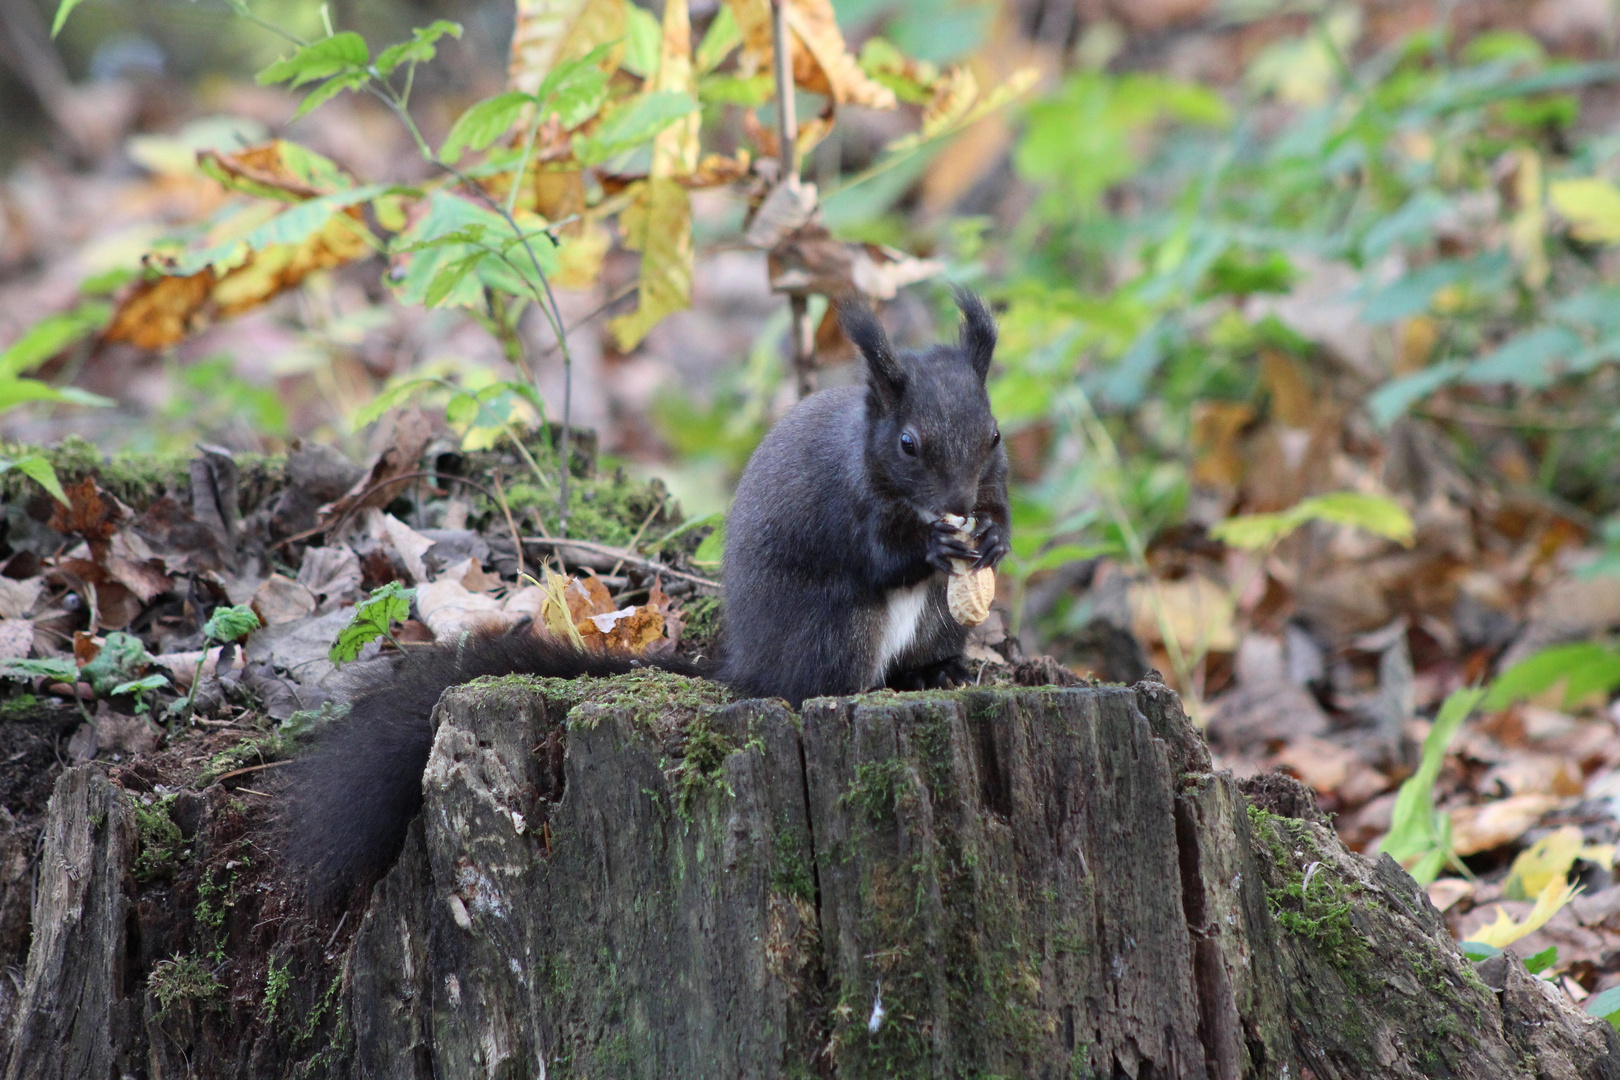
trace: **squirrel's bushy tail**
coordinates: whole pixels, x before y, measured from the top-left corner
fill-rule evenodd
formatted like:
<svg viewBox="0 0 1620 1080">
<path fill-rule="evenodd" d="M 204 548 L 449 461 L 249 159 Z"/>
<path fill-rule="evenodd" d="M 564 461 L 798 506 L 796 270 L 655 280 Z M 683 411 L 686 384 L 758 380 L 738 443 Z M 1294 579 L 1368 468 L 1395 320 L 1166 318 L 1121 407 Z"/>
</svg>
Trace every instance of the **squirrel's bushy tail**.
<svg viewBox="0 0 1620 1080">
<path fill-rule="evenodd" d="M 392 668 L 359 677 L 349 690 L 350 713 L 324 733 L 291 769 L 284 825 L 288 858 L 308 871 L 314 897 L 323 903 L 338 899 L 356 885 L 375 881 L 398 857 L 410 823 L 422 805 L 422 778 L 433 742 L 432 711 L 446 689 L 485 675 L 524 674 L 565 678 L 622 674 L 649 665 L 686 674 L 699 674 L 695 666 L 677 659 L 641 660 L 619 655 L 583 652 L 522 625 L 512 631 L 468 637 L 459 642 L 415 647 Z"/>
</svg>

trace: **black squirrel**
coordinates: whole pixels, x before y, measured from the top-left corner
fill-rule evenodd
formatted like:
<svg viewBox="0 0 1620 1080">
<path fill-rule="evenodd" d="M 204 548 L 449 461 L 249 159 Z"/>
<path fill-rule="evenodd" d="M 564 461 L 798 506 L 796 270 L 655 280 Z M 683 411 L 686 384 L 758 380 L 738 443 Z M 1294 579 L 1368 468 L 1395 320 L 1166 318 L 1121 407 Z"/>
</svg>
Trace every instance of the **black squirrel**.
<svg viewBox="0 0 1620 1080">
<path fill-rule="evenodd" d="M 949 685 L 966 677 L 961 655 L 967 631 L 946 610 L 946 580 L 955 559 L 993 568 L 1009 551 L 1007 461 L 985 386 L 998 331 L 981 298 L 958 288 L 955 298 L 964 318 L 958 343 L 897 354 L 870 308 L 855 303 L 840 306 L 840 322 L 867 362 L 866 386 L 826 389 L 805 399 L 768 433 L 747 464 L 728 521 L 723 554 L 723 650 L 717 677 L 745 697 L 785 697 L 795 708 L 810 696 L 849 694 L 885 686 L 904 690 Z M 648 664 L 685 674 L 715 674 L 687 661 L 584 653 L 524 626 L 514 631 L 412 649 L 393 672 L 372 675 L 351 689 L 349 712 L 294 766 L 286 827 L 290 853 L 327 897 L 378 877 L 395 860 L 422 801 L 421 780 L 433 742 L 432 711 L 444 690 L 484 675 L 607 676 Z M 968 544 L 946 515 L 976 521 Z"/>
</svg>

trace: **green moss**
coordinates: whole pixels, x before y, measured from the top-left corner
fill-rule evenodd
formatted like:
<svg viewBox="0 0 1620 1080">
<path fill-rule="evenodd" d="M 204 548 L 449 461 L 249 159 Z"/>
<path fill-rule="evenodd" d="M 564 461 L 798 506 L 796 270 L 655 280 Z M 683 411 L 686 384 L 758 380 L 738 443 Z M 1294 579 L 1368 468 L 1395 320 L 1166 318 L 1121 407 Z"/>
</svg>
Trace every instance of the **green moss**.
<svg viewBox="0 0 1620 1080">
<path fill-rule="evenodd" d="M 156 1017 L 160 1022 L 179 1002 L 187 1001 L 202 1003 L 212 1001 L 221 995 L 225 988 L 202 958 L 195 955 L 181 956 L 177 954 L 170 959 L 157 962 L 148 977 L 148 990 L 157 999 L 159 1007 Z"/>
<path fill-rule="evenodd" d="M 735 748 L 727 737 L 710 724 L 706 715 L 700 712 L 687 728 L 683 754 L 673 771 L 672 780 L 676 798 L 677 812 L 688 823 L 692 822 L 691 807 L 697 797 L 706 791 L 721 791 L 732 797 L 734 793 L 725 779 L 725 761 Z"/>
<path fill-rule="evenodd" d="M 195 454 L 189 451 L 170 453 L 136 453 L 118 452 L 106 457 L 97 446 L 78 436 L 69 436 L 54 448 L 25 447 L 18 444 L 0 444 L 0 457 L 14 457 L 33 452 L 43 453 L 65 486 L 92 474 L 103 489 L 134 509 L 142 509 L 166 493 L 183 502 L 189 502 L 189 464 Z M 238 471 L 244 511 L 250 509 L 267 490 L 285 483 L 285 460 L 283 456 L 242 453 L 233 455 Z M 14 471 L 0 475 L 0 502 L 41 493 L 37 485 Z"/>
<path fill-rule="evenodd" d="M 276 957 L 271 957 L 268 967 L 263 1005 L 266 1025 L 273 1027 L 277 1012 L 285 1002 L 291 983 L 290 966 L 285 960 L 278 964 Z"/>
<path fill-rule="evenodd" d="M 640 482 L 617 471 L 614 475 L 577 479 L 570 482 L 568 535 L 622 548 L 640 533 L 640 541 L 669 531 L 679 520 L 678 508 L 660 481 Z M 559 535 L 558 488 L 553 478 L 543 485 L 535 481 L 531 478 L 509 485 L 505 491 L 508 507 L 516 518 L 523 514 L 536 517 L 549 535 Z"/>
<path fill-rule="evenodd" d="M 811 855 L 805 834 L 796 828 L 784 817 L 778 817 L 773 834 L 772 891 L 813 904 L 815 900 L 815 884 L 811 862 Z"/>
<path fill-rule="evenodd" d="M 719 634 L 721 613 L 721 602 L 718 597 L 708 596 L 697 596 L 683 602 L 681 612 L 684 623 L 682 638 L 689 641 L 710 642 Z"/>
<path fill-rule="evenodd" d="M 139 839 L 139 850 L 133 866 L 135 881 L 143 883 L 172 873 L 175 866 L 185 854 L 183 834 L 171 814 L 176 796 L 171 794 L 158 799 L 148 806 L 137 803 L 134 808 Z"/>
<path fill-rule="evenodd" d="M 1290 934 L 1308 939 L 1343 973 L 1357 973 L 1369 954 L 1368 945 L 1352 924 L 1351 913 L 1358 900 L 1359 886 L 1342 880 L 1322 854 L 1309 824 L 1271 813 L 1250 805 L 1247 810 L 1254 838 L 1267 847 L 1273 868 L 1283 883 L 1267 887 L 1267 896 L 1273 919 Z M 1303 860 L 1307 869 L 1298 867 Z"/>
<path fill-rule="evenodd" d="M 36 695 L 29 693 L 23 693 L 4 701 L 0 701 L 0 721 L 8 720 L 16 718 L 28 717 L 38 710 L 40 701 Z"/>
</svg>

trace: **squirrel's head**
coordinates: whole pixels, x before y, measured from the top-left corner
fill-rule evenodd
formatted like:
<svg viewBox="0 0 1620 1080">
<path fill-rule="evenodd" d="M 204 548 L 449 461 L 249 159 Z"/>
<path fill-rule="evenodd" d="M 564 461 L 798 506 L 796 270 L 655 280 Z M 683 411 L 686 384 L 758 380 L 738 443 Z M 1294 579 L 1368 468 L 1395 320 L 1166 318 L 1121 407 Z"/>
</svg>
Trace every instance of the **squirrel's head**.
<svg viewBox="0 0 1620 1080">
<path fill-rule="evenodd" d="M 954 295 L 963 317 L 958 341 L 919 351 L 894 352 L 877 317 L 864 302 L 845 302 L 838 311 L 843 329 L 862 354 L 868 369 L 866 456 L 875 481 L 882 484 L 886 495 L 903 499 L 927 522 L 948 514 L 971 515 L 982 478 L 1004 458 L 998 426 L 992 414 L 985 384 L 997 338 L 996 324 L 981 297 L 958 287 Z"/>
</svg>

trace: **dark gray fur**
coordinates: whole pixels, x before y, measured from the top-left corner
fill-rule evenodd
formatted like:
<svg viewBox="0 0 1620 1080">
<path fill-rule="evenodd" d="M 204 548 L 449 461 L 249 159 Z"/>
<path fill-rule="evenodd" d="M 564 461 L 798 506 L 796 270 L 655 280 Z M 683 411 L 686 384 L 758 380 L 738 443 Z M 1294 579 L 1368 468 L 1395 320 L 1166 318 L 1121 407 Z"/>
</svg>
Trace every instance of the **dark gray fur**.
<svg viewBox="0 0 1620 1080">
<path fill-rule="evenodd" d="M 853 693 L 884 685 L 903 687 L 938 685 L 961 677 L 960 655 L 966 632 L 945 610 L 945 573 L 953 556 L 993 566 L 1006 554 L 1008 537 L 1007 464 L 984 386 L 996 339 L 995 323 L 979 297 L 960 290 L 956 298 L 964 316 L 959 343 L 897 354 L 870 309 L 849 304 L 840 311 L 843 327 L 868 364 L 867 386 L 823 390 L 802 402 L 770 431 L 749 462 L 728 520 L 724 559 L 726 649 L 720 678 L 745 695 L 782 697 L 796 705 L 809 696 Z M 898 591 L 918 587 L 928 591 L 922 617 L 909 646 L 880 668 L 880 649 L 890 601 Z M 972 547 L 961 545 L 938 522 L 945 513 L 978 519 Z M 915 439 L 915 457 L 901 449 L 902 432 Z"/>
<path fill-rule="evenodd" d="M 726 648 L 720 678 L 746 696 L 782 697 L 797 706 L 807 697 L 858 692 L 880 685 L 917 688 L 945 684 L 966 675 L 959 658 L 966 632 L 945 611 L 944 574 L 954 557 L 994 566 L 1007 552 L 1007 465 L 983 384 L 995 343 L 995 324 L 979 298 L 964 292 L 956 298 L 965 316 L 959 343 L 895 355 L 874 315 L 863 306 L 842 309 L 843 324 L 868 363 L 868 387 L 827 390 L 802 402 L 771 432 L 750 460 L 729 519 L 724 563 Z M 432 712 L 444 690 L 482 675 L 603 676 L 631 671 L 639 662 L 628 657 L 583 653 L 523 626 L 514 631 L 412 649 L 393 672 L 373 676 L 351 688 L 351 710 L 293 768 L 283 834 L 290 859 L 308 870 L 315 894 L 328 902 L 379 876 L 394 861 L 422 801 L 421 781 L 433 740 Z M 907 587 L 926 588 L 926 604 L 911 644 L 880 671 L 877 660 L 889 597 Z M 937 520 L 946 512 L 979 519 L 972 546 L 959 542 Z M 685 674 L 700 674 L 694 665 L 670 659 L 645 662 Z M 916 440 L 916 457 L 900 449 L 902 431 Z"/>
</svg>

